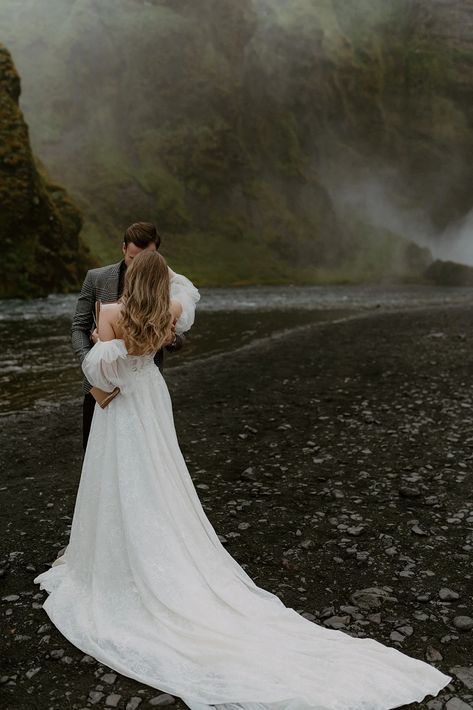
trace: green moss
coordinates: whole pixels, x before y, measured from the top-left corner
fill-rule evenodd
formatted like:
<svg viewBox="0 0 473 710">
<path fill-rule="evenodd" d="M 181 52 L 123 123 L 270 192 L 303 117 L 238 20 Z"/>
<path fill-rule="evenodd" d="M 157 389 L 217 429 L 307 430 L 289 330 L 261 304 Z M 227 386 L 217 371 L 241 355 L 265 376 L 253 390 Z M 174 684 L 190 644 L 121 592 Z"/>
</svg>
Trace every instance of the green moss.
<svg viewBox="0 0 473 710">
<path fill-rule="evenodd" d="M 48 181 L 41 166 L 37 166 L 30 149 L 28 130 L 18 106 L 18 100 L 20 89 L 19 80 L 8 52 L 0 45 L 0 203 L 2 207 L 0 215 L 0 235 L 3 247 L 3 255 L 1 264 L 0 297 L 29 297 L 45 295 L 53 291 L 63 291 L 78 287 L 83 270 L 89 262 L 89 256 L 79 239 L 82 220 L 78 211 L 62 188 Z"/>
<path fill-rule="evenodd" d="M 409 48 L 405 56 L 405 77 L 408 90 L 412 93 L 421 92 L 432 93 L 433 89 L 437 91 L 443 89 L 448 75 L 449 65 L 448 59 L 444 52 L 439 51 L 438 47 L 428 46 L 416 46 Z"/>
</svg>

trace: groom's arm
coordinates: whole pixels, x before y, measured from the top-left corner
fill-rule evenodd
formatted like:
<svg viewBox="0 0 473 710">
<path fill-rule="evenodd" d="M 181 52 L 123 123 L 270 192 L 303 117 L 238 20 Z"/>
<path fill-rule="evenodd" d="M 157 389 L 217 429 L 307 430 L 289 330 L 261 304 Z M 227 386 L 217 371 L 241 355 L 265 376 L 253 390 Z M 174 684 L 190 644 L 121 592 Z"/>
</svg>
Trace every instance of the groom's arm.
<svg viewBox="0 0 473 710">
<path fill-rule="evenodd" d="M 93 345 L 90 340 L 90 336 L 94 323 L 95 301 L 95 288 L 90 272 L 88 270 L 77 302 L 75 314 L 72 321 L 71 330 L 71 341 L 73 350 L 81 363 Z"/>
</svg>

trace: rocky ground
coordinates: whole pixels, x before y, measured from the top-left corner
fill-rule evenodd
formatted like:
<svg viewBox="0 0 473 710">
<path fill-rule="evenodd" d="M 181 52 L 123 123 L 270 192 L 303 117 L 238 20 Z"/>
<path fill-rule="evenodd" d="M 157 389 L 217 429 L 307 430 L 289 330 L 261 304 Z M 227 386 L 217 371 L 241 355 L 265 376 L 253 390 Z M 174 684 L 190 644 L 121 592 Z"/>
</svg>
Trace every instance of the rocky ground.
<svg viewBox="0 0 473 710">
<path fill-rule="evenodd" d="M 191 364 L 168 373 L 178 433 L 205 510 L 229 551 L 256 581 L 313 621 L 361 637 L 366 635 L 436 665 L 455 679 L 438 697 L 407 707 L 458 710 L 473 708 L 473 385 L 473 318 L 465 306 L 398 313 L 378 313 L 337 323 L 326 323 L 234 353 Z M 185 708 L 181 701 L 115 673 L 76 649 L 52 626 L 41 607 L 46 595 L 32 581 L 66 544 L 80 472 L 80 401 L 4 420 L 0 434 L 3 477 L 0 485 L 2 530 L 0 540 L 3 659 L 0 690 L 4 710 L 54 710 L 92 708 L 144 709 L 167 704 Z"/>
</svg>

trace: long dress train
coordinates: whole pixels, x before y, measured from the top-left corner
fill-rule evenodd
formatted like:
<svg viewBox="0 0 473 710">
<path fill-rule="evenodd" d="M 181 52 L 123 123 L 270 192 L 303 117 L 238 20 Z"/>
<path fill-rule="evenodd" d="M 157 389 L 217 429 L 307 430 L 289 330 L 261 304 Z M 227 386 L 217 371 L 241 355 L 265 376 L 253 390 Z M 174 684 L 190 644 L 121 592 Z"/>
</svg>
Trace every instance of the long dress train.
<svg viewBox="0 0 473 710">
<path fill-rule="evenodd" d="M 330 630 L 304 618 L 269 591 L 259 588 L 223 547 L 200 502 L 177 441 L 170 398 L 166 383 L 150 356 L 129 356 L 122 339 L 95 344 L 82 363 L 88 381 L 110 391 L 117 384 L 122 390 L 106 409 L 95 408 L 88 446 L 84 458 L 68 547 L 61 561 L 33 580 L 49 593 L 42 607 L 62 634 L 79 649 L 126 676 L 182 698 L 192 710 L 344 710 L 387 710 L 436 694 L 452 679 L 432 666 L 371 639 L 356 639 L 341 631 Z"/>
</svg>

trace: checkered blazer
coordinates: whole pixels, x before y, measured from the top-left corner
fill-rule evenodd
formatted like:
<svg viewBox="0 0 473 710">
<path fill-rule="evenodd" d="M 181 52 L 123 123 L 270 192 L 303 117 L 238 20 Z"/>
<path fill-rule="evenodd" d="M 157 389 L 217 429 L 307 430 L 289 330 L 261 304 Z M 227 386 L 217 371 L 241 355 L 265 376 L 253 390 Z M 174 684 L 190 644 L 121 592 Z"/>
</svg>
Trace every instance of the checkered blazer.
<svg viewBox="0 0 473 710">
<path fill-rule="evenodd" d="M 86 275 L 77 303 L 75 314 L 72 321 L 71 332 L 71 341 L 73 350 L 81 363 L 93 345 L 90 339 L 91 332 L 94 328 L 95 304 L 97 300 L 104 302 L 116 302 L 119 297 L 119 281 L 121 262 L 89 270 Z M 156 353 L 154 361 L 162 373 L 163 368 L 164 354 L 163 349 Z M 170 350 L 179 350 L 185 339 L 184 335 L 178 335 L 175 346 L 166 348 Z M 91 389 L 92 384 L 84 377 L 82 389 L 85 395 Z"/>
</svg>

